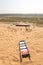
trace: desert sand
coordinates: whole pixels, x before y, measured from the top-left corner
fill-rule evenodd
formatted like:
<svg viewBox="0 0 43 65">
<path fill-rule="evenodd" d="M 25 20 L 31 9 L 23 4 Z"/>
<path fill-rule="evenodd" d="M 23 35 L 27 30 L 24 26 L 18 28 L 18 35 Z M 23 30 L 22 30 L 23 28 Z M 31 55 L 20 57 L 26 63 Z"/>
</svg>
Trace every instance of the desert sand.
<svg viewBox="0 0 43 65">
<path fill-rule="evenodd" d="M 0 65 L 43 65 L 43 27 L 39 27 L 32 25 L 34 26 L 30 28 L 29 27 L 27 31 L 25 27 L 18 27 L 12 24 L 10 24 L 0 23 Z M 20 63 L 19 49 L 19 41 L 21 40 L 25 40 L 31 56 L 31 62 L 28 58 L 24 58 L 22 61 L 24 62 Z"/>
</svg>

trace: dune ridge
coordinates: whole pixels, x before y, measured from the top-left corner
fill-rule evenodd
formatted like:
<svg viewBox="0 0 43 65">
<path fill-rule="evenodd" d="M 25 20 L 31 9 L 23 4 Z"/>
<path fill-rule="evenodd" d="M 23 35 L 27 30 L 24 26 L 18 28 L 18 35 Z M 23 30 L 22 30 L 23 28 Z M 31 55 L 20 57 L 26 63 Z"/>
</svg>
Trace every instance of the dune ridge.
<svg viewBox="0 0 43 65">
<path fill-rule="evenodd" d="M 39 27 L 35 26 L 34 28 L 34 26 L 29 28 L 28 26 L 27 31 L 25 27 L 18 27 L 12 24 L 6 24 L 2 23 L 2 25 L 0 22 L 0 65 L 25 65 L 23 64 L 28 65 L 43 65 L 43 27 Z M 28 58 L 22 60 L 24 61 L 20 64 L 19 50 L 19 41 L 24 39 L 26 41 L 28 49 L 29 49 L 31 57 L 31 61 L 30 62 Z"/>
</svg>

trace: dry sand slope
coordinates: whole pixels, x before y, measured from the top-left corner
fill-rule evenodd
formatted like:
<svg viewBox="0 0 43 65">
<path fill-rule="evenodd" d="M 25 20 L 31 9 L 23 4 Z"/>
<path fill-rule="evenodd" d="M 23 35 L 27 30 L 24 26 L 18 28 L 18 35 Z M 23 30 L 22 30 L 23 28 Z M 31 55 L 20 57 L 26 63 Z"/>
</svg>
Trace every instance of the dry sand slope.
<svg viewBox="0 0 43 65">
<path fill-rule="evenodd" d="M 13 25 L 9 24 L 10 25 L 6 24 L 0 24 L 0 65 L 25 65 L 23 64 L 28 65 L 43 65 L 43 27 L 38 27 L 32 28 L 32 30 L 29 29 L 26 31 L 25 27 L 17 27 Z M 19 41 L 22 40 L 23 38 L 26 42 L 31 55 L 31 60 L 33 61 L 29 61 L 29 59 L 27 58 L 22 60 L 24 61 L 20 64 L 19 53 Z"/>
</svg>

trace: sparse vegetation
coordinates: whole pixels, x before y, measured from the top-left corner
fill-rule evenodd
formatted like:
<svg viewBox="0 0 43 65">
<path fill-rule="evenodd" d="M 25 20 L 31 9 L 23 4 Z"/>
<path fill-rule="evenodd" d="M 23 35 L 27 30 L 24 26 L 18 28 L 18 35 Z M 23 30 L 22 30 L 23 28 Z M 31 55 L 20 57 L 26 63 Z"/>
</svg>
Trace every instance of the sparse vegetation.
<svg viewBox="0 0 43 65">
<path fill-rule="evenodd" d="M 35 23 L 36 25 L 40 24 L 38 25 L 43 25 L 43 17 L 13 17 L 15 16 L 11 17 L 12 16 L 8 17 L 10 16 L 6 17 L 2 17 L 0 18 L 0 22 L 14 22 L 12 23 L 17 22 L 22 22 L 20 21 L 24 22 Z"/>
</svg>

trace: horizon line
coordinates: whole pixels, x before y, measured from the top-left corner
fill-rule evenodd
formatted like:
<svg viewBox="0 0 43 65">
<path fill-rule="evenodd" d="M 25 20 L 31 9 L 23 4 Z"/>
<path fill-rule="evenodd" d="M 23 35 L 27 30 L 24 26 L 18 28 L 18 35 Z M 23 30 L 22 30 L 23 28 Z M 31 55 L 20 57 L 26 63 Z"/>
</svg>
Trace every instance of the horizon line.
<svg viewBox="0 0 43 65">
<path fill-rule="evenodd" d="M 0 13 L 1 14 L 28 14 L 26 15 L 31 14 L 37 14 L 35 15 L 39 14 L 43 14 L 43 13 Z"/>
</svg>

